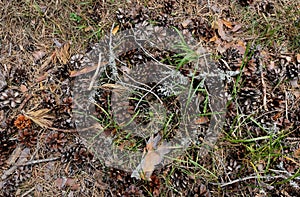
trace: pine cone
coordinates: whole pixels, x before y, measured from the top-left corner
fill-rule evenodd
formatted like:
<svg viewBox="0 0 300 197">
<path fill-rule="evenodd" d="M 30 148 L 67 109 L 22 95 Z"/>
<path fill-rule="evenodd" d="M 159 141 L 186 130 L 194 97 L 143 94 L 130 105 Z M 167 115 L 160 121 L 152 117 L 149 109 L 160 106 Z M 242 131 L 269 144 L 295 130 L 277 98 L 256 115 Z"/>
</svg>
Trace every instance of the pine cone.
<svg viewBox="0 0 300 197">
<path fill-rule="evenodd" d="M 255 110 L 259 108 L 261 101 L 260 97 L 261 95 L 260 91 L 253 88 L 242 88 L 238 95 L 238 100 L 241 108 L 245 114 L 247 114 L 251 113 Z"/>
<path fill-rule="evenodd" d="M 0 93 L 0 108 L 9 107 L 13 108 L 17 107 L 17 105 L 21 103 L 21 97 L 20 93 L 16 90 L 10 89 L 6 89 L 6 90 Z"/>
<path fill-rule="evenodd" d="M 174 187 L 181 195 L 186 196 L 188 195 L 189 185 L 190 187 L 190 181 L 191 181 L 188 176 L 184 173 L 180 171 L 177 169 L 175 169 L 171 175 L 170 178 L 171 183 Z"/>
<path fill-rule="evenodd" d="M 15 125 L 18 129 L 22 129 L 29 128 L 31 124 L 31 120 L 23 115 L 20 114 L 14 122 L 14 127 Z"/>
<path fill-rule="evenodd" d="M 140 197 L 145 195 L 142 194 L 142 190 L 138 187 L 134 186 L 136 185 L 133 185 L 129 186 L 126 190 L 123 195 L 123 197 L 132 197 L 136 196 Z"/>
<path fill-rule="evenodd" d="M 297 65 L 293 63 L 289 63 L 291 64 L 288 64 L 286 70 L 286 74 L 289 79 L 293 79 L 297 77 L 299 77 L 299 68 L 300 64 Z"/>
<path fill-rule="evenodd" d="M 32 171 L 32 167 L 30 166 L 22 166 L 18 168 L 15 172 L 14 177 L 16 184 L 20 184 L 25 181 L 29 179 L 31 176 Z"/>
<path fill-rule="evenodd" d="M 111 168 L 107 170 L 109 175 L 105 181 L 109 186 L 109 188 L 107 192 L 108 194 L 112 194 L 114 196 L 126 196 L 127 193 L 129 188 L 132 187 L 133 183 L 133 178 L 131 178 L 130 174 L 127 173 L 121 170 L 115 169 L 116 168 Z"/>
<path fill-rule="evenodd" d="M 68 149 L 67 151 L 63 152 L 62 161 L 63 162 L 73 161 L 80 164 L 88 161 L 92 159 L 93 157 L 92 153 L 90 153 L 84 145 L 80 144 L 78 144 Z"/>
<path fill-rule="evenodd" d="M 18 141 L 22 144 L 23 144 L 27 147 L 31 147 L 35 145 L 37 142 L 37 135 L 33 130 L 27 129 L 23 129 L 25 130 L 19 130 L 18 137 Z"/>
<path fill-rule="evenodd" d="M 60 151 L 60 152 L 62 151 L 64 146 L 67 141 L 67 140 L 64 133 L 61 133 L 56 131 L 52 131 L 46 138 L 45 142 L 47 147 L 52 151 L 56 151 L 54 152 Z"/>
<path fill-rule="evenodd" d="M 15 194 L 17 190 L 17 186 L 15 180 L 12 178 L 5 180 L 1 182 L 0 183 L 0 196 L 10 197 L 14 197 L 16 196 Z"/>
<path fill-rule="evenodd" d="M 235 71 L 240 69 L 242 62 L 242 56 L 237 49 L 229 47 L 225 52 L 221 54 L 221 58 L 219 61 L 219 66 L 222 70 L 229 71 Z"/>
</svg>

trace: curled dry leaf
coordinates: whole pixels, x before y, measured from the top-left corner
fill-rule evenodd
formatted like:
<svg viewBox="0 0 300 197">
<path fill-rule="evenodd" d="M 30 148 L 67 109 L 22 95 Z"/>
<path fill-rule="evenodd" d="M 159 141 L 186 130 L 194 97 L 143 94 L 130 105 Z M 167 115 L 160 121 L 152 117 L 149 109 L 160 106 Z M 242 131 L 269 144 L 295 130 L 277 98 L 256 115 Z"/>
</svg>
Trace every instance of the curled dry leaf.
<svg viewBox="0 0 300 197">
<path fill-rule="evenodd" d="M 160 164 L 163 160 L 164 155 L 170 152 L 169 144 L 165 142 L 161 143 L 163 144 L 158 145 L 159 140 L 160 142 L 161 136 L 159 135 L 158 134 L 155 138 L 151 137 L 148 142 L 146 146 L 146 150 L 148 151 L 143 158 L 140 163 L 134 171 L 132 172 L 131 177 L 134 177 L 138 179 L 151 180 L 151 176 L 154 170 L 156 165 Z"/>
<path fill-rule="evenodd" d="M 232 23 L 230 21 L 223 19 L 222 18 L 222 22 L 227 28 L 232 29 L 233 27 L 232 28 Z"/>
<path fill-rule="evenodd" d="M 27 87 L 26 86 L 22 84 L 20 87 L 21 92 L 23 93 L 28 91 Z"/>
<path fill-rule="evenodd" d="M 294 156 L 294 157 L 299 158 L 300 158 L 300 148 L 296 150 L 295 149 Z"/>
<path fill-rule="evenodd" d="M 98 65 L 97 63 L 96 65 L 88 67 L 82 69 L 77 71 L 75 70 L 70 72 L 70 77 L 75 77 L 85 74 L 89 73 L 97 69 Z M 103 66 L 109 62 L 101 62 L 101 66 Z"/>
<path fill-rule="evenodd" d="M 46 52 L 44 50 L 40 50 L 38 51 L 34 51 L 32 54 L 33 57 L 35 62 L 36 62 L 41 59 L 46 55 Z"/>
<path fill-rule="evenodd" d="M 205 123 L 209 122 L 209 118 L 207 117 L 200 117 L 198 118 L 193 122 L 198 125 L 203 124 L 207 124 Z"/>
<path fill-rule="evenodd" d="M 184 20 L 181 24 L 183 28 L 187 28 L 190 23 L 192 22 L 191 19 L 188 19 Z"/>
<path fill-rule="evenodd" d="M 218 33 L 222 40 L 229 41 L 230 41 L 233 39 L 229 36 L 227 36 L 224 30 L 224 25 L 223 20 L 219 19 L 214 25 L 217 27 Z"/>
<path fill-rule="evenodd" d="M 118 32 L 119 28 L 119 25 L 117 25 L 117 26 L 113 28 L 112 33 L 114 35 Z"/>
<path fill-rule="evenodd" d="M 240 24 L 236 24 L 231 30 L 231 32 L 235 32 L 239 31 L 242 27 L 242 25 Z"/>
<path fill-rule="evenodd" d="M 77 179 L 62 177 L 64 178 L 57 178 L 55 181 L 56 185 L 59 189 L 63 189 L 64 187 L 68 187 L 72 190 L 76 190 L 80 189 L 80 185 L 81 184 L 77 183 Z"/>
</svg>

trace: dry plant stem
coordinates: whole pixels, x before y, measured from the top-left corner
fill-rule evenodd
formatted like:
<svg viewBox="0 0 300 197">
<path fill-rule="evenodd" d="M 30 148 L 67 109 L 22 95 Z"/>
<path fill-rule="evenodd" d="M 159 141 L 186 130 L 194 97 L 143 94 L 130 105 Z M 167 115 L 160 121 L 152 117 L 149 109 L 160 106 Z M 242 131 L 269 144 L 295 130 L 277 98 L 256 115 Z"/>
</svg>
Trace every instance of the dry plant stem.
<svg viewBox="0 0 300 197">
<path fill-rule="evenodd" d="M 285 106 L 285 114 L 287 121 L 288 119 L 288 101 L 287 103 L 288 99 L 288 95 L 286 89 L 285 91 L 285 101 L 286 99 Z"/>
<path fill-rule="evenodd" d="M 112 33 L 114 28 L 114 24 L 116 23 L 113 23 L 110 31 L 109 46 L 109 66 L 111 67 L 112 73 L 112 78 L 113 78 L 115 82 L 118 77 L 118 73 L 115 60 L 116 58 L 116 57 L 113 50 L 112 41 L 113 33 Z"/>
<path fill-rule="evenodd" d="M 20 111 L 24 108 L 25 104 L 34 96 L 31 94 L 27 94 L 25 98 L 21 104 L 18 109 Z"/>
<path fill-rule="evenodd" d="M 160 99 L 158 95 L 155 94 L 155 93 L 151 91 L 151 87 L 150 87 L 143 83 L 141 83 L 135 80 L 127 74 L 124 72 L 125 75 L 132 80 L 137 83 L 145 86 L 149 88 L 149 89 L 144 88 L 137 86 L 131 84 L 125 83 L 118 77 L 118 79 L 117 83 L 122 85 L 123 86 L 131 87 L 142 90 L 152 93 L 160 102 L 161 104 L 163 103 L 161 99 Z M 110 75 L 107 75 L 109 79 L 114 80 L 110 77 L 108 76 Z"/>
<path fill-rule="evenodd" d="M 143 99 L 145 97 L 151 92 L 149 91 L 152 91 L 160 84 L 169 77 L 171 76 L 169 75 L 167 76 L 162 79 L 154 86 L 141 97 L 138 102 L 135 108 L 136 111 L 140 103 Z M 161 103 L 162 104 L 163 104 L 161 100 L 159 98 L 159 100 Z"/>
<path fill-rule="evenodd" d="M 210 183 L 213 185 L 219 185 L 220 187 L 224 187 L 230 185 L 240 182 L 245 181 L 251 179 L 271 179 L 282 178 L 282 176 L 248 176 L 250 177 L 246 177 L 238 179 L 225 183 L 221 184 L 221 185 L 217 183 Z"/>
<path fill-rule="evenodd" d="M 31 189 L 27 191 L 23 194 L 22 193 L 21 197 L 24 197 L 31 193 L 35 188 L 36 187 L 32 187 Z"/>
<path fill-rule="evenodd" d="M 56 161 L 60 159 L 60 157 L 54 157 L 52 158 L 43 159 L 39 160 L 35 160 L 24 163 L 16 164 L 16 166 L 23 166 L 36 164 L 46 162 Z"/>
<path fill-rule="evenodd" d="M 96 79 L 100 69 L 102 57 L 100 56 L 103 54 L 99 53 L 99 56 L 97 68 L 91 80 L 90 84 L 88 88 L 89 92 L 91 90 Z"/>
<path fill-rule="evenodd" d="M 260 67 L 261 77 L 261 79 L 263 91 L 263 106 L 266 111 L 268 110 L 267 108 L 267 104 L 266 89 L 267 89 L 266 84 L 264 80 L 264 76 L 262 68 L 262 64 Z"/>
<path fill-rule="evenodd" d="M 170 67 L 164 64 L 157 60 L 152 56 L 150 52 L 149 52 L 138 42 L 136 37 L 134 36 L 135 43 L 142 49 L 144 53 L 154 61 L 160 65 L 165 67 L 166 68 L 170 70 L 172 70 Z"/>
</svg>

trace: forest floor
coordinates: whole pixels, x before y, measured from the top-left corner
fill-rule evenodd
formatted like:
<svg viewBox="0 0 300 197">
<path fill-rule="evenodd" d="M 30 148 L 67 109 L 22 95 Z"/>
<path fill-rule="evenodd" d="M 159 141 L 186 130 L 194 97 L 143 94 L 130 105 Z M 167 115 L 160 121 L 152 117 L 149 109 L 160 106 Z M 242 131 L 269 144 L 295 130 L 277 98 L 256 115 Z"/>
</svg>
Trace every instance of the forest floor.
<svg viewBox="0 0 300 197">
<path fill-rule="evenodd" d="M 185 0 L 165 0 L 123 1 L 35 0 L 13 1 L 5 0 L 0 2 L 0 153 L 0 196 L 179 196 L 298 196 L 300 192 L 300 104 L 299 78 L 300 56 L 300 1 L 274 0 L 217 0 L 207 1 Z M 191 83 L 195 94 L 199 101 L 196 108 L 201 112 L 191 122 L 198 130 L 197 138 L 190 142 L 187 148 L 165 165 L 161 159 L 171 151 L 161 139 L 168 142 L 178 134 L 182 111 L 178 110 L 176 95 L 168 97 L 157 96 L 157 100 L 161 101 L 168 112 L 163 122 L 163 129 L 155 134 L 154 139 L 149 135 L 142 137 L 124 131 L 115 118 L 131 115 L 130 121 L 142 122 L 154 117 L 154 111 L 139 112 L 156 100 L 144 93 L 137 99 L 147 98 L 146 106 L 137 106 L 141 103 L 133 102 L 125 115 L 113 112 L 113 92 L 121 85 L 110 78 L 114 75 L 113 68 L 117 68 L 119 76 L 123 76 L 138 64 L 144 64 L 149 58 L 176 70 Z M 222 122 L 213 144 L 209 143 L 207 129 L 215 130 L 210 127 L 216 114 L 211 102 L 212 91 L 206 89 L 199 77 L 200 70 L 192 62 L 201 56 L 191 48 L 183 48 L 184 53 L 178 54 L 162 49 L 150 50 L 150 56 L 142 50 L 131 50 L 119 55 L 117 64 L 109 69 L 96 90 L 95 101 L 86 100 L 82 102 L 95 108 L 92 115 L 96 123 L 85 122 L 79 114 L 77 101 L 79 81 L 87 76 L 90 80 L 87 85 L 96 80 L 93 75 L 103 61 L 98 62 L 98 56 L 92 56 L 92 66 L 86 62 L 86 54 L 97 51 L 97 43 L 137 27 L 146 28 L 147 24 L 158 28 L 169 28 L 192 36 L 197 45 L 210 54 L 210 63 L 217 67 L 218 72 L 227 73 L 222 83 L 225 104 Z M 149 170 L 147 174 L 136 174 L 132 178 L 132 172 L 113 166 L 110 155 L 101 159 L 97 157 L 101 150 L 96 151 L 81 137 L 94 128 L 106 136 L 119 151 L 138 151 L 145 156 L 140 170 Z M 96 145 L 101 147 L 102 140 Z"/>
</svg>

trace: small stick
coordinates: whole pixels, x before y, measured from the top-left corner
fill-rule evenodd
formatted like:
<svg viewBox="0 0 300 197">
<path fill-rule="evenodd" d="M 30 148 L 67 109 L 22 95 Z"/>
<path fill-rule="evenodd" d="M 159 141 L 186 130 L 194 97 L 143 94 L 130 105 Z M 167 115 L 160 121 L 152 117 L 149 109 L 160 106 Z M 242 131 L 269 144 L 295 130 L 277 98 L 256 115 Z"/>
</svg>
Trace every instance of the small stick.
<svg viewBox="0 0 300 197">
<path fill-rule="evenodd" d="M 282 176 L 278 175 L 280 176 L 251 176 L 238 179 L 225 183 L 221 184 L 220 187 L 224 187 L 229 185 L 233 185 L 232 184 L 244 181 L 252 179 L 259 179 L 257 178 L 264 179 L 269 179 L 282 178 Z M 210 183 L 213 185 L 218 185 L 220 184 L 214 183 Z"/>
<path fill-rule="evenodd" d="M 49 158 L 45 159 L 35 160 L 24 163 L 16 164 L 16 166 L 23 166 L 35 164 L 46 162 L 59 160 L 61 158 L 59 157 L 52 157 L 54 158 Z"/>
<path fill-rule="evenodd" d="M 19 110 L 21 111 L 27 102 L 32 98 L 32 94 L 27 94 L 25 98 L 21 104 L 20 105 L 18 109 Z"/>
<path fill-rule="evenodd" d="M 102 56 L 101 58 L 101 53 L 99 53 L 99 56 L 97 68 L 92 78 L 89 86 L 88 88 L 89 92 L 92 88 L 97 76 L 98 75 L 101 64 Z"/>
<path fill-rule="evenodd" d="M 71 71 L 70 73 L 70 77 L 75 77 L 91 72 L 97 69 L 98 67 L 98 65 L 92 65 L 94 66 L 87 67 L 77 71 Z M 102 65 L 101 66 L 106 64 L 109 62 L 104 62 L 100 64 Z"/>
<path fill-rule="evenodd" d="M 31 189 L 27 191 L 23 194 L 22 193 L 21 197 L 25 197 L 26 196 L 36 188 L 34 187 L 31 188 Z"/>
<path fill-rule="evenodd" d="M 266 89 L 267 89 L 266 86 L 264 79 L 263 70 L 261 65 L 261 72 L 260 70 L 261 74 L 261 79 L 263 90 L 263 106 L 266 111 L 269 110 L 267 108 L 267 104 Z"/>
</svg>

